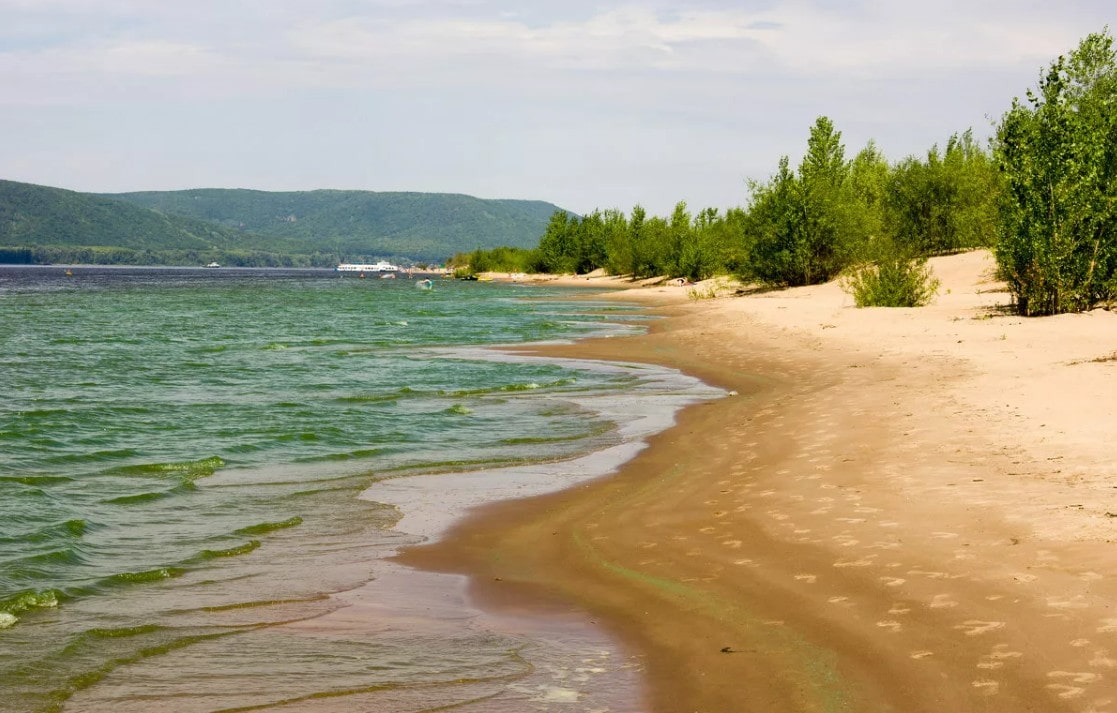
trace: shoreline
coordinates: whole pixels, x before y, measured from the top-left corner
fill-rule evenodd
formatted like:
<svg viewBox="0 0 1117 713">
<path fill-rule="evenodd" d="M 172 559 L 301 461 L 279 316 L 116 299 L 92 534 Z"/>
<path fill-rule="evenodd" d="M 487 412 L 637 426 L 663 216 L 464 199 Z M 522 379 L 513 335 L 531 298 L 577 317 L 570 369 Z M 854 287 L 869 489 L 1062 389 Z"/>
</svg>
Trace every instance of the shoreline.
<svg viewBox="0 0 1117 713">
<path fill-rule="evenodd" d="M 398 558 L 412 567 L 471 575 L 471 595 L 485 609 L 529 611 L 538 597 L 583 609 L 642 660 L 650 700 L 634 702 L 632 710 L 1105 711 L 1117 708 L 1117 573 L 1110 554 L 1117 531 L 1117 470 L 1105 447 L 1117 417 L 1117 315 L 1103 312 L 1028 320 L 1003 314 L 1007 297 L 991 279 L 989 254 L 980 252 L 931 260 L 943 287 L 934 305 L 913 310 L 856 310 L 835 284 L 686 304 L 683 289 L 666 296 L 633 289 L 611 297 L 667 304 L 647 335 L 546 347 L 540 354 L 661 363 L 739 395 L 686 408 L 676 423 L 613 475 L 552 495 L 489 505 L 456 525 L 441 543 L 407 549 Z"/>
</svg>

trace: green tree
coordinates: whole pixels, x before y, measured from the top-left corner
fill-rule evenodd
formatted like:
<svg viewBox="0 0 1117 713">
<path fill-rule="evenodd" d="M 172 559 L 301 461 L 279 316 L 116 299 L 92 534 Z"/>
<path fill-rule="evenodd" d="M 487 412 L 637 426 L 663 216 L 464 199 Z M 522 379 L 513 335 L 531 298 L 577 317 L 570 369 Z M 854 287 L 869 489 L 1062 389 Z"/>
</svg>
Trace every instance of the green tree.
<svg viewBox="0 0 1117 713">
<path fill-rule="evenodd" d="M 951 136 L 943 153 L 935 146 L 928 151 L 926 160 L 909 157 L 898 164 L 892 174 L 885 203 L 888 226 L 897 243 L 912 254 L 931 255 L 990 245 L 994 240 L 999 189 L 999 178 L 990 156 L 977 145 L 970 130 L 962 134 Z"/>
<path fill-rule="evenodd" d="M 565 210 L 555 210 L 552 215 L 536 251 L 536 263 L 533 267 L 537 271 L 558 274 L 574 272 L 576 267 L 575 247 L 576 248 L 577 219 L 570 216 Z"/>
<path fill-rule="evenodd" d="M 1069 56 L 1061 56 L 1051 64 L 1035 91 L 1028 90 L 1025 101 L 1016 98 L 997 128 L 995 154 L 1005 185 L 996 255 L 999 267 L 1022 315 L 1038 315 L 1084 310 L 1117 297 L 1117 98 L 1117 69 L 1112 38 L 1107 31 L 1088 35 Z"/>
<path fill-rule="evenodd" d="M 864 237 L 864 210 L 858 207 L 851 179 L 850 165 L 845 159 L 841 136 L 827 117 L 821 116 L 811 128 L 806 153 L 796 174 L 792 172 L 786 157 L 781 160 L 778 172 L 767 184 L 751 183 L 750 229 L 754 231 L 754 240 L 745 274 L 765 282 L 793 286 L 824 282 L 831 279 L 853 260 Z"/>
<path fill-rule="evenodd" d="M 852 209 L 857 231 L 868 244 L 881 241 L 887 234 L 885 219 L 885 202 L 887 198 L 891 171 L 889 164 L 874 142 L 870 141 L 855 157 L 850 165 L 849 187 L 853 204 Z"/>
</svg>

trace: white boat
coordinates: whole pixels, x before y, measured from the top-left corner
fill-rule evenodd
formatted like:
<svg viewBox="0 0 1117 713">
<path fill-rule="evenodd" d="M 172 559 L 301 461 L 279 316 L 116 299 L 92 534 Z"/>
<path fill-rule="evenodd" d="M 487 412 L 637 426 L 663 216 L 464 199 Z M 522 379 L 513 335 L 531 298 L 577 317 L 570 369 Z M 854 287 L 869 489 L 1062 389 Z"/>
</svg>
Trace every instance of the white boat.
<svg viewBox="0 0 1117 713">
<path fill-rule="evenodd" d="M 337 265 L 336 271 L 341 272 L 354 272 L 363 273 L 367 272 L 376 273 L 394 273 L 400 271 L 399 267 L 385 261 L 380 261 L 374 264 L 354 263 L 341 263 Z"/>
<path fill-rule="evenodd" d="M 221 267 L 219 263 L 215 262 L 210 262 L 203 267 L 208 268 L 219 268 Z"/>
</svg>

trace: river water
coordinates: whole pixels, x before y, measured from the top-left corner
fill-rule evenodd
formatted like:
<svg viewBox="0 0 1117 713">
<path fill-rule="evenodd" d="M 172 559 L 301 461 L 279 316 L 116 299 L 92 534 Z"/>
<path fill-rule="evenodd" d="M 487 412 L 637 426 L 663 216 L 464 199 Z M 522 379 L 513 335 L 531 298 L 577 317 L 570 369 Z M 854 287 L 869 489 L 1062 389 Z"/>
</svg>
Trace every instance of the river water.
<svg viewBox="0 0 1117 713">
<path fill-rule="evenodd" d="M 607 472 L 634 454 L 646 436 L 667 427 L 679 407 L 720 393 L 674 371 L 644 366 L 511 357 L 491 347 L 642 330 L 645 318 L 635 308 L 577 299 L 571 289 L 439 280 L 427 291 L 408 280 L 363 279 L 315 270 L 105 268 L 0 267 L 0 711 L 192 711 L 303 710 L 434 711 L 639 711 L 640 666 L 586 620 L 569 613 L 513 620 L 473 609 L 461 577 L 418 572 L 384 561 L 401 547 L 436 538 L 471 505 L 552 490 Z"/>
</svg>

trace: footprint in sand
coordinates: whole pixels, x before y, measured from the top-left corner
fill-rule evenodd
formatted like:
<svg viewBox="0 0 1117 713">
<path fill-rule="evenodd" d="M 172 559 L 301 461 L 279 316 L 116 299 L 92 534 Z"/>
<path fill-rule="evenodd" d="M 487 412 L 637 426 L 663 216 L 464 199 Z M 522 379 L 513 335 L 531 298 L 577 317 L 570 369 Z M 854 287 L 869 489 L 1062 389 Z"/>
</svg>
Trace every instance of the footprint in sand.
<svg viewBox="0 0 1117 713">
<path fill-rule="evenodd" d="M 939 594 L 934 596 L 928 607 L 933 609 L 952 608 L 958 606 L 959 602 L 953 599 L 950 594 Z"/>
<path fill-rule="evenodd" d="M 945 579 L 949 576 L 946 572 L 913 570 L 909 570 L 908 573 L 911 576 L 923 576 L 932 579 Z"/>
<path fill-rule="evenodd" d="M 1005 660 L 1022 658 L 1022 652 L 1015 651 L 1011 651 L 1007 645 L 1003 644 L 997 644 L 990 653 L 982 657 L 977 665 L 977 668 L 987 670 L 993 670 L 1002 668 L 1005 664 Z"/>
<path fill-rule="evenodd" d="M 960 630 L 967 636 L 978 636 L 1005 627 L 1005 622 L 969 620 L 961 624 L 953 627 L 956 630 Z"/>
<path fill-rule="evenodd" d="M 1117 668 L 1117 660 L 1114 659 L 1108 656 L 1108 651 L 1103 649 L 1095 651 L 1093 656 L 1089 662 L 1089 665 L 1093 668 L 1101 668 L 1110 669 Z"/>
<path fill-rule="evenodd" d="M 1048 684 L 1045 688 L 1053 692 L 1061 699 L 1071 699 L 1081 697 L 1085 692 L 1084 686 L 1094 683 L 1102 678 L 1099 674 L 1088 672 L 1076 672 L 1054 671 L 1047 674 L 1048 678 L 1069 681 L 1069 683 L 1056 683 Z M 1080 685 L 1069 685 L 1071 683 Z"/>
<path fill-rule="evenodd" d="M 1102 619 L 1102 625 L 1095 630 L 1099 633 L 1110 633 L 1117 632 L 1117 618 Z"/>
<path fill-rule="evenodd" d="M 876 555 L 871 555 L 855 560 L 840 560 L 834 563 L 833 567 L 838 568 L 861 567 L 866 567 L 871 566 L 875 563 L 873 561 L 876 557 Z"/>
<path fill-rule="evenodd" d="M 987 679 L 980 679 L 972 682 L 972 686 L 984 695 L 991 696 L 999 693 L 999 682 Z"/>
<path fill-rule="evenodd" d="M 882 542 L 878 541 L 871 545 L 867 546 L 867 549 L 894 550 L 899 549 L 903 546 L 898 542 Z"/>
<path fill-rule="evenodd" d="M 1070 598 L 1047 597 L 1047 603 L 1048 607 L 1065 610 L 1070 609 L 1081 609 L 1088 608 L 1089 604 L 1083 600 L 1082 595 L 1077 595 Z"/>
</svg>

